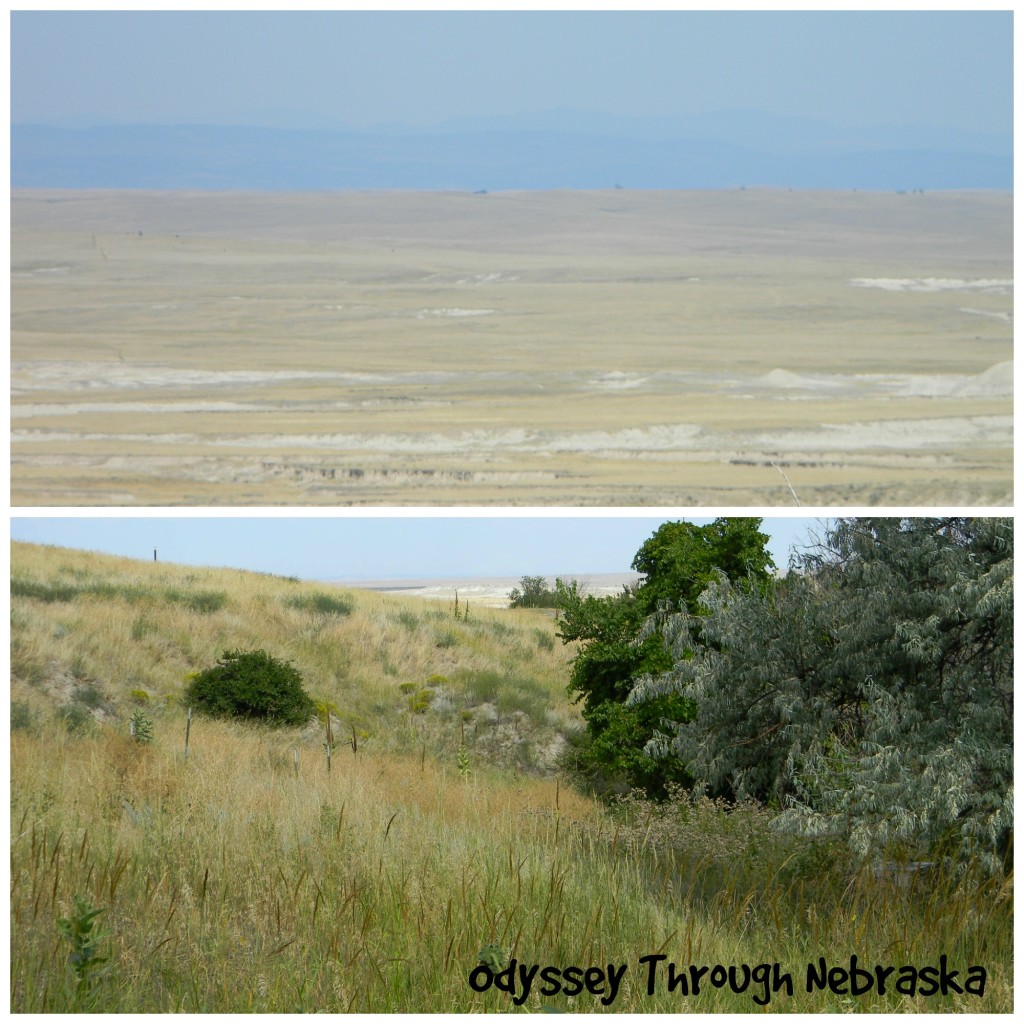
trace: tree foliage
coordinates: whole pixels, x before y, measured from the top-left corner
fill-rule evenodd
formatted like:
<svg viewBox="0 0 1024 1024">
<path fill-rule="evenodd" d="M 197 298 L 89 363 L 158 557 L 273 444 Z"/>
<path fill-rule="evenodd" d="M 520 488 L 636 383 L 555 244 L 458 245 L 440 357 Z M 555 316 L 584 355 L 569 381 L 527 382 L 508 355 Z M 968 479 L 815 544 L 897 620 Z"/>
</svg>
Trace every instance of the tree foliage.
<svg viewBox="0 0 1024 1024">
<path fill-rule="evenodd" d="M 698 613 L 700 595 L 720 573 L 744 586 L 752 580 L 764 586 L 772 579 L 773 561 L 767 549 L 768 536 L 760 531 L 761 519 L 753 517 L 721 517 L 702 527 L 686 521 L 667 522 L 639 548 L 631 567 L 645 577 L 637 592 L 638 606 L 646 616 L 666 603 L 678 611 L 681 604 L 692 613 Z"/>
<path fill-rule="evenodd" d="M 556 608 L 557 591 L 549 589 L 546 578 L 542 576 L 523 576 L 520 581 L 520 588 L 513 588 L 509 595 L 510 608 Z"/>
<path fill-rule="evenodd" d="M 819 550 L 807 555 L 799 569 L 771 590 L 744 589 L 720 575 L 701 596 L 701 611 L 663 612 L 647 620 L 646 634 L 662 633 L 672 656 L 672 668 L 641 680 L 629 698 L 632 707 L 673 694 L 694 702 L 696 715 L 664 726 L 647 751 L 683 761 L 705 789 L 731 799 L 750 797 L 780 805 L 781 821 L 812 835 L 842 835 L 861 855 L 894 848 L 939 850 L 994 867 L 1012 829 L 1013 636 L 1012 631 L 1012 520 L 1005 518 L 868 518 L 837 521 Z"/>
<path fill-rule="evenodd" d="M 686 722 L 695 713 L 691 698 L 668 692 L 642 705 L 625 705 L 638 677 L 668 670 L 673 661 L 656 631 L 643 632 L 646 618 L 660 606 L 697 612 L 699 596 L 717 573 L 767 586 L 773 561 L 765 548 L 768 537 L 759 532 L 760 518 L 717 519 L 704 527 L 687 522 L 665 522 L 639 549 L 632 566 L 644 576 L 640 583 L 611 598 L 582 594 L 576 583 L 555 582 L 561 621 L 558 636 L 566 643 L 579 643 L 568 689 L 581 703 L 588 734 L 576 753 L 576 769 L 598 789 L 641 788 L 650 796 L 664 797 L 673 785 L 688 784 L 691 778 L 682 759 L 670 757 L 656 760 L 646 748 L 663 719 Z"/>
<path fill-rule="evenodd" d="M 216 665 L 197 674 L 186 689 L 186 702 L 213 716 L 251 719 L 279 725 L 303 725 L 315 714 L 315 704 L 304 690 L 300 673 L 291 664 L 283 662 L 262 650 L 246 651 L 225 651 Z"/>
</svg>

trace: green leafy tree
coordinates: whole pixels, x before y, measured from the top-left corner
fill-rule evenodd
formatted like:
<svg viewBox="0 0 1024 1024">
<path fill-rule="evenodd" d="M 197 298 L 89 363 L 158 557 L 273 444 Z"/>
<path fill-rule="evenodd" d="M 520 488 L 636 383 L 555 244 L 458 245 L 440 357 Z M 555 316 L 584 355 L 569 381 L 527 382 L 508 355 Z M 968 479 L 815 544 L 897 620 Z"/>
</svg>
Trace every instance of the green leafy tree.
<svg viewBox="0 0 1024 1024">
<path fill-rule="evenodd" d="M 512 590 L 509 595 L 510 608 L 552 608 L 556 607 L 557 592 L 549 588 L 544 576 L 523 576 L 520 581 L 520 587 Z"/>
<path fill-rule="evenodd" d="M 291 664 L 283 662 L 262 650 L 249 651 L 236 650 L 225 652 L 216 665 L 197 674 L 186 689 L 186 701 L 212 716 L 252 719 L 278 725 L 302 725 L 316 713 L 315 703 L 303 689 L 301 675 Z"/>
<path fill-rule="evenodd" d="M 653 758 L 646 748 L 663 720 L 688 721 L 696 709 L 691 698 L 668 692 L 641 705 L 625 705 L 638 678 L 670 669 L 673 660 L 656 630 L 643 631 L 646 618 L 659 607 L 697 611 L 698 596 L 719 571 L 764 588 L 771 578 L 772 559 L 765 547 L 769 537 L 759 532 L 760 518 L 723 518 L 701 527 L 689 522 L 667 522 L 644 543 L 634 559 L 633 568 L 644 575 L 639 585 L 610 598 L 581 594 L 577 585 L 556 581 L 557 602 L 560 610 L 559 636 L 564 642 L 580 644 L 573 665 L 568 691 L 581 702 L 588 733 L 575 749 L 575 770 L 598 790 L 641 788 L 652 797 L 663 798 L 674 783 L 686 785 L 691 781 L 684 761 L 677 758 Z"/>
<path fill-rule="evenodd" d="M 753 517 L 721 517 L 702 527 L 686 521 L 667 522 L 639 548 L 631 567 L 645 577 L 637 592 L 638 605 L 645 616 L 667 603 L 677 610 L 682 603 L 690 613 L 698 613 L 700 596 L 709 584 L 721 574 L 744 585 L 752 580 L 763 587 L 773 579 L 774 562 L 766 546 L 770 537 L 760 531 L 762 519 Z"/>
<path fill-rule="evenodd" d="M 821 546 L 778 586 L 767 591 L 738 587 L 722 575 L 701 596 L 702 614 L 661 612 L 645 628 L 663 634 L 674 659 L 670 670 L 641 680 L 629 699 L 632 707 L 673 694 L 694 702 L 696 715 L 664 725 L 647 749 L 683 761 L 707 790 L 730 798 L 751 797 L 781 806 L 780 823 L 811 835 L 842 836 L 862 856 L 895 850 L 940 852 L 996 869 L 1012 835 L 1013 609 L 1012 521 L 1007 518 L 868 518 L 837 521 Z"/>
</svg>

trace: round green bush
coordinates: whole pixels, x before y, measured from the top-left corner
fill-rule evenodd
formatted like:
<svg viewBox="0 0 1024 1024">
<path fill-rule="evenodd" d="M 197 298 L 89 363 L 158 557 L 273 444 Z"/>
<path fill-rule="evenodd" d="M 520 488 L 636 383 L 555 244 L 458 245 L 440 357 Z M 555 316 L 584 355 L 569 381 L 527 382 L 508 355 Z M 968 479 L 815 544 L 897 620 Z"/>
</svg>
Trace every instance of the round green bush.
<svg viewBox="0 0 1024 1024">
<path fill-rule="evenodd" d="M 185 695 L 187 703 L 208 714 L 218 717 L 254 719 L 277 725 L 303 725 L 315 714 L 315 703 L 303 689 L 301 675 L 291 664 L 280 661 L 262 650 L 248 651 L 225 651 L 217 665 L 197 673 L 187 687 Z"/>
</svg>

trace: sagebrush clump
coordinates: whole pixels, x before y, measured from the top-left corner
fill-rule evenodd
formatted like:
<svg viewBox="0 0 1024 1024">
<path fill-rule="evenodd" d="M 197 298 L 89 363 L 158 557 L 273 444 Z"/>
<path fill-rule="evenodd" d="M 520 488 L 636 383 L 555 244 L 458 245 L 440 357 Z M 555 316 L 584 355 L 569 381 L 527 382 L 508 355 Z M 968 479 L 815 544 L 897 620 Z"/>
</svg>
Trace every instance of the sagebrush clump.
<svg viewBox="0 0 1024 1024">
<path fill-rule="evenodd" d="M 312 698 L 303 690 L 301 674 L 289 663 L 283 662 L 262 650 L 242 651 L 225 651 L 217 665 L 196 674 L 187 687 L 185 698 L 187 703 L 206 713 L 217 717 L 254 719 L 277 725 L 303 725 L 315 714 L 316 708 Z"/>
</svg>

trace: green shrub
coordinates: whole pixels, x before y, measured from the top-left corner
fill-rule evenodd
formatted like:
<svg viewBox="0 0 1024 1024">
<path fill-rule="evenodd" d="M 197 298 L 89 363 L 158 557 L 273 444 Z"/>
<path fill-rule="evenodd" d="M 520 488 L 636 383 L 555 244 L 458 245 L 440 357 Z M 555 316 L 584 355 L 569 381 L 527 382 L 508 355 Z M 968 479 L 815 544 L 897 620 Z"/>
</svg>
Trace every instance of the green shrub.
<svg viewBox="0 0 1024 1024">
<path fill-rule="evenodd" d="M 496 944 L 487 944 L 478 953 L 478 963 L 488 967 L 495 973 L 499 972 L 505 968 L 508 962 L 508 958 L 504 948 Z"/>
<path fill-rule="evenodd" d="M 196 674 L 187 687 L 185 697 L 187 703 L 208 714 L 218 717 L 254 719 L 277 725 L 303 725 L 315 712 L 314 702 L 303 689 L 301 675 L 291 664 L 280 661 L 262 650 L 248 651 L 225 651 L 217 665 Z"/>
<path fill-rule="evenodd" d="M 285 599 L 285 605 L 298 610 L 311 612 L 325 615 L 346 616 L 350 614 L 355 606 L 353 600 L 347 595 L 318 592 L 312 594 L 292 595 Z"/>
<path fill-rule="evenodd" d="M 203 614 L 210 614 L 221 609 L 228 602 L 226 593 L 218 591 L 182 591 L 170 589 L 164 592 L 167 600 L 184 605 L 191 610 Z"/>
<path fill-rule="evenodd" d="M 409 695 L 408 700 L 409 707 L 412 712 L 416 714 L 422 714 L 426 712 L 433 700 L 435 694 L 429 689 L 422 689 L 417 692 Z"/>
<path fill-rule="evenodd" d="M 87 683 L 76 687 L 73 695 L 75 700 L 91 709 L 99 708 L 104 702 L 103 694 L 98 687 L 91 683 Z"/>
<path fill-rule="evenodd" d="M 107 600 L 121 599 L 134 603 L 152 596 L 148 589 L 134 584 L 117 584 L 100 580 L 78 583 L 69 583 L 55 580 L 43 581 L 25 577 L 13 577 L 11 583 L 11 595 L 32 598 L 49 603 L 71 601 L 80 596 L 94 597 Z M 169 597 L 173 600 L 173 596 L 169 593 Z"/>
<path fill-rule="evenodd" d="M 130 725 L 131 735 L 137 743 L 149 744 L 153 740 L 153 723 L 140 708 L 134 711 L 130 721 Z"/>
<path fill-rule="evenodd" d="M 502 621 L 492 621 L 486 624 L 492 635 L 499 640 L 510 638 L 516 634 L 517 630 L 513 627 Z"/>
<path fill-rule="evenodd" d="M 58 575 L 69 576 L 76 579 L 84 579 L 88 578 L 90 574 L 89 570 L 79 566 L 72 566 L 65 564 L 61 564 L 57 570 Z"/>
<path fill-rule="evenodd" d="M 130 697 L 134 704 L 145 705 L 151 703 L 151 697 L 147 691 L 143 689 L 134 689 L 130 691 Z"/>
<path fill-rule="evenodd" d="M 316 699 L 314 702 L 315 712 L 318 718 L 325 718 L 329 715 L 339 716 L 339 710 L 336 704 L 326 699 Z"/>
<path fill-rule="evenodd" d="M 11 731 L 22 730 L 30 731 L 34 728 L 36 721 L 36 716 L 31 707 L 27 702 L 15 700 L 11 702 L 10 711 L 10 727 Z"/>
<path fill-rule="evenodd" d="M 25 597 L 39 600 L 49 603 L 70 601 L 79 595 L 80 589 L 76 585 L 55 582 L 46 583 L 33 579 L 22 577 L 11 577 L 11 597 Z"/>
<path fill-rule="evenodd" d="M 414 632 L 419 628 L 420 620 L 416 614 L 407 610 L 401 610 L 396 617 L 396 621 L 409 631 Z"/>
<path fill-rule="evenodd" d="M 554 637 L 549 633 L 538 628 L 534 630 L 534 636 L 538 649 L 546 651 L 553 651 L 554 647 Z"/>
<path fill-rule="evenodd" d="M 655 800 L 666 800 L 671 788 L 690 785 L 692 780 L 683 761 L 674 756 L 652 757 L 646 750 L 646 742 L 659 727 L 663 719 L 669 717 L 678 722 L 692 714 L 683 697 L 670 693 L 633 708 L 613 700 L 606 701 L 591 709 L 588 719 L 589 729 L 573 743 L 573 756 L 566 768 L 580 786 L 598 796 L 607 796 L 624 788 L 640 790 Z"/>
<path fill-rule="evenodd" d="M 493 670 L 461 670 L 457 676 L 457 681 L 463 684 L 470 697 L 470 703 L 474 705 L 481 703 L 496 701 L 503 688 L 503 677 L 497 672 Z"/>
<path fill-rule="evenodd" d="M 80 682 L 87 682 L 90 675 L 89 664 L 84 655 L 80 653 L 73 656 L 68 667 L 73 677 Z"/>
<path fill-rule="evenodd" d="M 290 583 L 298 583 L 302 582 L 299 577 L 291 575 L 281 575 L 265 571 L 249 570 L 253 575 Z"/>
<path fill-rule="evenodd" d="M 22 637 L 14 635 L 14 625 L 12 621 L 11 652 L 11 658 L 10 667 L 12 676 L 20 679 L 34 686 L 38 686 L 46 680 L 49 673 L 45 657 L 33 643 L 27 641 Z"/>
<path fill-rule="evenodd" d="M 57 711 L 57 718 L 70 734 L 74 735 L 86 732 L 94 726 L 94 719 L 88 709 L 81 704 L 73 702 L 61 706 Z"/>
<path fill-rule="evenodd" d="M 138 641 L 142 639 L 148 634 L 155 631 L 156 627 L 154 623 L 144 615 L 139 615 L 133 622 L 131 628 L 130 635 L 133 640 Z"/>
<path fill-rule="evenodd" d="M 519 675 L 507 677 L 502 683 L 497 702 L 499 711 L 503 713 L 521 711 L 538 724 L 544 722 L 544 714 L 550 705 L 550 700 L 545 690 L 533 679 L 526 676 Z"/>
<path fill-rule="evenodd" d="M 96 917 L 103 912 L 103 908 L 94 908 L 87 898 L 76 894 L 74 899 L 75 909 L 69 917 L 56 919 L 57 930 L 70 946 L 68 961 L 78 979 L 77 992 L 79 996 L 86 995 L 98 976 L 98 970 L 108 959 L 99 955 L 99 944 L 110 936 L 108 932 L 94 930 Z"/>
</svg>

